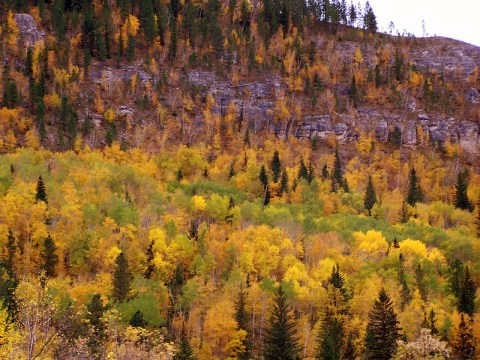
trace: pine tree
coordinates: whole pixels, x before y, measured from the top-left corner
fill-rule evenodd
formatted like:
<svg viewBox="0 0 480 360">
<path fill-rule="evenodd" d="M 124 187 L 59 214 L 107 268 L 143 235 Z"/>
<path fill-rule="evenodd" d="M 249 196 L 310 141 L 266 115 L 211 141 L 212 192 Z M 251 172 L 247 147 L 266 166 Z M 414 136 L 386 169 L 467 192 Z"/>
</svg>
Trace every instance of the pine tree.
<svg viewBox="0 0 480 360">
<path fill-rule="evenodd" d="M 423 301 L 427 303 L 428 297 L 428 292 L 427 285 L 424 278 L 425 276 L 425 271 L 422 267 L 420 263 L 418 263 L 416 267 L 414 272 L 415 278 L 419 292 Z"/>
<path fill-rule="evenodd" d="M 228 181 L 229 180 L 235 176 L 236 174 L 234 166 L 234 165 L 233 161 L 230 165 L 228 177 Z"/>
<path fill-rule="evenodd" d="M 404 200 L 403 200 L 401 209 L 400 209 L 398 217 L 398 222 L 403 224 L 408 222 L 410 217 L 409 208 L 408 210 L 407 202 Z"/>
<path fill-rule="evenodd" d="M 104 313 L 107 308 L 103 303 L 102 299 L 100 294 L 94 294 L 91 299 L 87 306 L 87 310 L 86 319 L 93 330 L 90 334 L 88 341 L 88 345 L 94 354 L 100 354 L 101 352 L 103 340 L 104 340 L 106 336 L 105 329 L 105 324 L 102 318 Z"/>
<path fill-rule="evenodd" d="M 349 93 L 351 99 L 354 107 L 357 107 L 359 100 L 359 92 L 357 87 L 356 82 L 355 76 L 352 76 L 352 79 L 350 84 Z"/>
<path fill-rule="evenodd" d="M 278 193 L 279 196 L 282 196 L 283 194 L 288 192 L 288 181 L 289 181 L 287 172 L 284 170 L 282 173 L 280 183 L 280 187 Z"/>
<path fill-rule="evenodd" d="M 152 241 L 147 248 L 146 253 L 147 267 L 145 271 L 144 276 L 146 279 L 151 279 L 153 275 L 155 270 L 155 266 L 153 262 L 154 258 L 154 250 L 153 252 L 154 241 Z"/>
<path fill-rule="evenodd" d="M 25 75 L 30 79 L 32 78 L 33 72 L 33 47 L 31 46 L 29 46 L 27 50 L 26 56 L 25 71 Z"/>
<path fill-rule="evenodd" d="M 371 176 L 369 175 L 365 194 L 364 201 L 364 206 L 367 211 L 368 211 L 368 215 L 371 216 L 371 211 L 373 207 L 377 201 L 377 198 L 375 190 Z"/>
<path fill-rule="evenodd" d="M 412 300 L 412 296 L 410 290 L 408 286 L 406 277 L 404 264 L 405 260 L 402 254 L 400 252 L 399 259 L 398 280 L 401 286 L 401 306 L 402 312 L 410 302 Z"/>
<path fill-rule="evenodd" d="M 41 175 L 40 175 L 37 182 L 36 191 L 36 202 L 41 201 L 48 205 L 48 201 L 46 191 L 43 180 Z"/>
<path fill-rule="evenodd" d="M 262 187 L 264 190 L 267 186 L 269 182 L 267 173 L 264 165 L 262 165 L 259 176 L 259 179 L 262 185 Z"/>
<path fill-rule="evenodd" d="M 113 276 L 113 299 L 118 302 L 122 302 L 127 299 L 128 294 L 130 290 L 130 286 L 132 279 L 132 275 L 129 269 L 129 265 L 122 251 L 117 257 L 115 263 L 115 268 Z"/>
<path fill-rule="evenodd" d="M 342 323 L 339 319 L 335 317 L 327 310 L 325 318 L 322 325 L 322 334 L 316 354 L 315 359 L 320 360 L 342 360 L 342 351 L 344 340 L 344 331 Z"/>
<path fill-rule="evenodd" d="M 57 248 L 50 234 L 44 239 L 44 247 L 40 254 L 41 263 L 40 264 L 40 268 L 44 273 L 47 278 L 56 277 L 56 271 L 55 269 L 58 263 L 58 256 L 56 253 Z"/>
<path fill-rule="evenodd" d="M 16 252 L 15 239 L 13 232 L 9 229 L 6 247 L 7 254 L 2 259 L 0 263 L 0 302 L 6 307 L 10 319 L 14 319 L 16 315 L 17 305 L 15 295 L 15 291 L 18 285 L 18 280 L 15 272 L 14 261 Z"/>
<path fill-rule="evenodd" d="M 459 259 L 455 259 L 455 260 L 448 270 L 448 275 L 449 289 L 450 293 L 454 295 L 455 297 L 460 298 L 461 292 L 462 287 L 464 283 L 464 268 L 463 264 Z"/>
<path fill-rule="evenodd" d="M 302 178 L 308 181 L 309 179 L 309 173 L 304 161 L 302 157 L 300 161 L 300 166 L 297 178 L 300 180 Z"/>
<path fill-rule="evenodd" d="M 342 166 L 339 154 L 338 147 L 336 147 L 335 152 L 335 158 L 334 165 L 332 173 L 332 178 L 337 187 L 338 188 L 343 186 L 343 177 Z"/>
<path fill-rule="evenodd" d="M 419 202 L 423 201 L 424 197 L 423 191 L 422 190 L 414 167 L 413 166 L 410 170 L 408 182 L 408 186 L 407 203 L 412 206 L 415 206 L 417 202 Z"/>
<path fill-rule="evenodd" d="M 65 35 L 66 27 L 65 21 L 66 17 L 64 13 L 64 0 L 54 0 L 53 3 L 52 10 L 51 15 L 52 13 L 51 21 L 56 35 L 58 39 L 63 39 Z"/>
<path fill-rule="evenodd" d="M 344 275 L 340 273 L 339 265 L 335 264 L 333 268 L 330 276 L 328 280 L 329 285 L 330 284 L 334 286 L 333 287 L 339 290 L 342 296 L 341 300 L 343 304 L 344 307 L 346 303 L 350 298 L 350 296 L 346 287 Z"/>
<path fill-rule="evenodd" d="M 389 360 L 395 354 L 397 346 L 397 341 L 400 337 L 400 329 L 398 325 L 399 323 L 396 315 L 394 311 L 392 302 L 384 289 L 381 289 L 379 296 L 374 302 L 373 308 L 369 314 L 369 322 L 367 326 L 367 334 L 365 344 L 365 358 L 370 360 Z"/>
<path fill-rule="evenodd" d="M 472 277 L 468 266 L 466 266 L 458 300 L 458 311 L 467 314 L 471 316 L 475 313 L 475 302 L 476 292 L 477 288 L 474 281 Z"/>
<path fill-rule="evenodd" d="M 191 346 L 185 329 L 185 325 L 183 325 L 182 328 L 180 338 L 180 342 L 178 348 L 178 353 L 177 351 L 174 357 L 174 360 L 193 360 L 197 359 L 195 358 L 193 350 Z"/>
<path fill-rule="evenodd" d="M 472 327 L 470 323 L 470 319 L 464 313 L 460 313 L 460 322 L 456 338 L 453 344 L 453 349 L 457 359 L 466 360 L 471 360 L 475 359 L 475 351 L 476 349 L 475 340 Z"/>
<path fill-rule="evenodd" d="M 457 176 L 457 180 L 455 186 L 455 207 L 472 212 L 474 208 L 473 204 L 468 197 L 467 193 L 468 187 L 468 176 L 469 178 L 468 169 L 463 171 L 459 172 Z"/>
<path fill-rule="evenodd" d="M 265 334 L 263 348 L 264 360 L 295 360 L 299 359 L 300 350 L 297 344 L 295 325 L 294 319 L 292 313 L 291 308 L 287 301 L 286 295 L 281 285 L 276 294 L 271 311 L 271 315 L 268 328 L 265 329 Z"/>
<path fill-rule="evenodd" d="M 271 198 L 271 194 L 269 186 L 267 185 L 265 188 L 264 198 L 263 205 L 263 206 L 267 206 L 270 202 Z"/>
<path fill-rule="evenodd" d="M 247 335 L 243 341 L 244 351 L 243 351 L 237 355 L 239 360 L 247 360 L 251 359 L 252 353 L 252 346 L 250 324 L 250 315 L 247 311 L 246 307 L 247 303 L 247 293 L 242 284 L 236 300 L 234 306 L 235 310 L 235 314 L 234 316 L 237 323 L 237 329 L 246 331 Z"/>
<path fill-rule="evenodd" d="M 321 178 L 322 176 L 322 180 L 325 180 L 329 178 L 329 174 L 327 165 L 325 164 L 322 168 L 322 173 Z"/>
<path fill-rule="evenodd" d="M 134 314 L 129 322 L 130 325 L 134 327 L 146 328 L 148 324 L 148 320 L 144 319 L 143 313 L 139 310 L 137 310 Z"/>
<path fill-rule="evenodd" d="M 371 7 L 369 2 L 367 1 L 365 5 L 364 18 L 364 28 L 368 31 L 373 34 L 376 33 L 377 29 L 377 24 L 376 17 Z"/>
<path fill-rule="evenodd" d="M 127 54 L 127 58 L 128 62 L 132 62 L 135 58 L 135 46 L 136 46 L 135 42 L 135 38 L 130 34 L 128 34 L 127 39 L 127 48 L 126 50 Z"/>
<path fill-rule="evenodd" d="M 279 156 L 279 152 L 276 150 L 275 150 L 272 158 L 270 167 L 272 171 L 273 177 L 273 182 L 276 183 L 277 183 L 280 178 L 281 172 L 281 162 Z"/>
</svg>

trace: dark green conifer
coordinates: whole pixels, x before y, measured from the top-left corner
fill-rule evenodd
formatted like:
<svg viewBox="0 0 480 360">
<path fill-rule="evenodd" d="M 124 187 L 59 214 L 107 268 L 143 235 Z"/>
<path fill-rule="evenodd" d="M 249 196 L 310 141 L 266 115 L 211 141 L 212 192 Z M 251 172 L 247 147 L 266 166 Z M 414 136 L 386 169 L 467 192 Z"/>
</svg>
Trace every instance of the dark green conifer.
<svg viewBox="0 0 480 360">
<path fill-rule="evenodd" d="M 406 223 L 409 221 L 410 215 L 409 209 L 408 208 L 407 203 L 405 200 L 402 202 L 402 206 L 399 212 L 398 219 L 399 223 Z"/>
<path fill-rule="evenodd" d="M 369 360 L 390 360 L 392 356 L 396 353 L 397 345 L 397 341 L 400 337 L 400 329 L 398 325 L 399 323 L 396 315 L 394 311 L 392 302 L 384 289 L 381 289 L 379 296 L 374 302 L 373 308 L 369 314 L 369 322 L 367 326 L 367 334 L 365 344 L 365 358 Z"/>
<path fill-rule="evenodd" d="M 410 170 L 408 182 L 408 191 L 407 198 L 406 200 L 409 205 L 414 206 L 415 206 L 417 202 L 419 202 L 423 201 L 424 197 L 423 191 L 420 186 L 419 180 L 417 176 L 414 166 Z"/>
<path fill-rule="evenodd" d="M 476 348 L 476 343 L 471 324 L 471 321 L 468 316 L 461 312 L 460 317 L 460 322 L 456 337 L 453 344 L 453 347 L 455 358 L 463 360 L 472 360 L 476 358 L 475 354 Z"/>
<path fill-rule="evenodd" d="M 267 186 L 269 182 L 267 173 L 264 165 L 262 165 L 259 176 L 259 179 L 262 185 L 262 187 L 264 190 Z"/>
<path fill-rule="evenodd" d="M 322 180 L 325 180 L 329 178 L 329 174 L 327 165 L 325 164 L 322 168 L 322 173 L 321 178 L 322 176 Z"/>
<path fill-rule="evenodd" d="M 340 320 L 336 317 L 335 317 L 327 310 L 325 318 L 322 325 L 322 336 L 321 336 L 315 359 L 320 360 L 342 360 L 342 350 L 344 343 L 344 331 L 343 326 Z"/>
<path fill-rule="evenodd" d="M 460 295 L 458 299 L 458 311 L 468 314 L 469 316 L 473 316 L 475 312 L 475 304 L 476 292 L 477 288 L 473 279 L 470 273 L 469 267 L 466 265 L 463 280 L 460 290 Z"/>
<path fill-rule="evenodd" d="M 88 345 L 91 350 L 95 355 L 100 356 L 102 351 L 102 347 L 103 341 L 106 337 L 105 328 L 105 324 L 102 318 L 104 313 L 107 308 L 103 303 L 102 299 L 100 294 L 94 294 L 91 299 L 87 306 L 87 312 L 85 317 L 92 329 L 88 338 Z"/>
<path fill-rule="evenodd" d="M 281 162 L 279 156 L 279 152 L 276 150 L 275 150 L 272 158 L 270 166 L 273 176 L 273 182 L 276 183 L 277 183 L 280 178 L 281 172 Z"/>
<path fill-rule="evenodd" d="M 146 328 L 148 324 L 148 321 L 144 318 L 143 313 L 139 310 L 137 310 L 134 314 L 129 322 L 130 325 L 134 327 Z"/>
<path fill-rule="evenodd" d="M 132 277 L 127 260 L 122 251 L 117 257 L 115 263 L 115 268 L 113 276 L 113 292 L 112 296 L 114 300 L 118 302 L 122 302 L 127 299 L 133 277 Z"/>
<path fill-rule="evenodd" d="M 460 298 L 462 287 L 464 283 L 464 268 L 463 264 L 459 259 L 455 259 L 449 269 L 448 274 L 449 289 L 450 293 L 454 295 L 457 299 Z"/>
<path fill-rule="evenodd" d="M 244 330 L 247 334 L 246 338 L 243 341 L 244 350 L 240 353 L 237 356 L 239 360 L 247 360 L 251 359 L 252 355 L 251 327 L 250 326 L 250 315 L 247 310 L 247 292 L 242 285 L 235 301 L 234 307 L 235 309 L 235 319 L 237 323 L 237 329 Z"/>
<path fill-rule="evenodd" d="M 153 252 L 154 241 L 151 241 L 151 242 L 147 248 L 146 253 L 147 267 L 145 271 L 144 276 L 146 279 L 151 279 L 153 275 L 155 270 L 155 266 L 153 262 L 154 258 L 154 250 Z"/>
<path fill-rule="evenodd" d="M 37 182 L 36 191 L 36 202 L 41 201 L 48 205 L 48 200 L 47 196 L 46 191 L 43 180 L 41 175 L 40 175 Z"/>
<path fill-rule="evenodd" d="M 409 287 L 408 287 L 404 264 L 405 260 L 402 254 L 400 252 L 399 258 L 398 279 L 399 282 L 401 286 L 401 303 L 400 305 L 402 312 L 410 302 L 412 300 L 412 296 Z"/>
<path fill-rule="evenodd" d="M 56 277 L 56 267 L 58 263 L 58 256 L 56 253 L 57 248 L 50 234 L 44 239 L 44 246 L 40 254 L 41 263 L 40 264 L 40 268 L 44 273 L 47 278 Z"/>
<path fill-rule="evenodd" d="M 397 125 L 396 125 L 393 132 L 392 131 L 391 140 L 392 144 L 397 148 L 398 148 L 401 146 L 402 140 L 402 135 L 401 128 Z"/>
<path fill-rule="evenodd" d="M 420 263 L 418 263 L 416 267 L 414 272 L 415 278 L 419 292 L 423 301 L 427 303 L 428 297 L 428 291 L 427 284 L 425 280 L 425 271 L 422 267 Z"/>
<path fill-rule="evenodd" d="M 457 176 L 457 180 L 455 186 L 455 207 L 472 212 L 474 208 L 473 204 L 468 197 L 467 193 L 468 187 L 468 176 L 469 178 L 468 169 L 463 171 L 459 172 Z"/>
<path fill-rule="evenodd" d="M 271 314 L 268 326 L 265 330 L 265 334 L 263 346 L 263 354 L 265 360 L 298 360 L 299 358 L 300 350 L 297 344 L 295 324 L 291 308 L 287 301 L 286 295 L 281 285 L 275 296 L 274 302 L 271 310 Z"/>
<path fill-rule="evenodd" d="M 364 199 L 364 206 L 367 211 L 368 211 L 368 215 L 371 216 L 371 211 L 373 207 L 377 201 L 376 191 L 375 190 L 371 176 L 369 175 L 365 194 Z"/>
<path fill-rule="evenodd" d="M 359 100 L 359 92 L 357 87 L 356 82 L 355 76 L 352 76 L 352 79 L 350 84 L 349 93 L 351 99 L 353 103 L 354 107 L 357 107 Z"/>
<path fill-rule="evenodd" d="M 284 195 L 283 194 L 288 192 L 288 181 L 289 181 L 287 172 L 284 170 L 282 173 L 280 182 L 280 186 L 278 194 L 280 196 Z"/>
<path fill-rule="evenodd" d="M 180 338 L 180 342 L 178 348 L 178 353 L 177 351 L 174 357 L 174 360 L 194 360 L 196 359 L 188 337 L 185 329 L 185 325 L 183 325 L 182 328 Z"/>
<path fill-rule="evenodd" d="M 297 178 L 300 180 L 302 178 L 308 181 L 309 181 L 309 173 L 308 168 L 307 168 L 303 159 L 302 157 L 300 161 L 300 166 Z"/>
</svg>

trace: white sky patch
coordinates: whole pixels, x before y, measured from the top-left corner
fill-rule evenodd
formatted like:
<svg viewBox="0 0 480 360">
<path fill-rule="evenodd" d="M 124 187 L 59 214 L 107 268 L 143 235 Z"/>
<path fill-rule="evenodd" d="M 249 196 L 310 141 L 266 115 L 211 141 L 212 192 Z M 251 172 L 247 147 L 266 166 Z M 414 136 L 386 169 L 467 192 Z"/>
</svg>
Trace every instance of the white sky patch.
<svg viewBox="0 0 480 360">
<path fill-rule="evenodd" d="M 422 27 L 422 20 L 425 20 L 425 30 L 429 36 L 444 36 L 480 46 L 480 0 L 376 0 L 370 0 L 370 3 L 376 16 L 379 29 L 383 32 L 389 32 L 388 28 L 390 21 L 393 21 L 395 28 L 394 33 L 400 32 L 411 33 L 418 37 L 422 37 L 424 34 Z M 367 0 L 361 0 L 362 8 Z M 354 5 L 358 4 L 357 0 L 353 0 Z M 347 0 L 347 4 L 351 3 Z"/>
</svg>

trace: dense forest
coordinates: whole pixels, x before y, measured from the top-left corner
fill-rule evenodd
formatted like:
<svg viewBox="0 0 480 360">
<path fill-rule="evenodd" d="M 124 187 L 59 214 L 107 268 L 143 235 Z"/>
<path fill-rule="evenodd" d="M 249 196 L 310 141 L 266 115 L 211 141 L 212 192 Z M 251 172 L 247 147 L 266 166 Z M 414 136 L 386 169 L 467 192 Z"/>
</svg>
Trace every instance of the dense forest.
<svg viewBox="0 0 480 360">
<path fill-rule="evenodd" d="M 451 44 L 445 39 L 420 39 L 396 31 L 393 22 L 386 33 L 380 33 L 372 6 L 337 1 L 269 0 L 94 0 L 0 0 L 1 105 L 0 110 L 0 300 L 0 359 L 113 359 L 345 360 L 480 359 L 480 179 L 478 130 L 480 77 L 477 66 L 438 67 L 431 59 L 417 60 L 429 47 L 445 53 Z M 333 130 L 305 133 L 305 121 L 320 115 L 333 124 Z M 379 112 L 398 115 L 385 123 L 385 137 L 367 122 Z M 436 127 L 424 123 L 430 116 L 452 126 L 439 135 Z M 450 130 L 462 120 L 469 121 L 467 131 Z M 347 120 L 350 129 L 340 133 L 336 128 Z"/>
</svg>

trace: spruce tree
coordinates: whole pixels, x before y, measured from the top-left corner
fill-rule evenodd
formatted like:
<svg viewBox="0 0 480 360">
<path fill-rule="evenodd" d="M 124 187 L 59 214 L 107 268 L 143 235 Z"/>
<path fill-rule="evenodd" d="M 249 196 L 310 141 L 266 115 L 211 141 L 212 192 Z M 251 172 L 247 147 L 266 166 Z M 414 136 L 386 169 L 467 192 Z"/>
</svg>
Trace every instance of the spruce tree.
<svg viewBox="0 0 480 360">
<path fill-rule="evenodd" d="M 455 296 L 455 297 L 460 298 L 462 287 L 464 283 L 464 268 L 463 264 L 459 259 L 455 259 L 453 263 L 450 267 L 448 271 L 449 292 Z"/>
<path fill-rule="evenodd" d="M 343 187 L 344 183 L 343 177 L 342 166 L 339 154 L 338 147 L 336 147 L 335 152 L 335 158 L 334 165 L 332 173 L 332 187 L 336 190 L 340 189 L 338 188 Z"/>
<path fill-rule="evenodd" d="M 267 173 L 264 165 L 262 165 L 259 176 L 259 179 L 262 185 L 262 187 L 264 190 L 267 186 L 269 182 Z"/>
<path fill-rule="evenodd" d="M 413 166 L 410 170 L 408 182 L 408 186 L 407 203 L 412 206 L 415 206 L 417 202 L 419 202 L 423 201 L 424 197 L 423 191 L 422 190 L 414 167 Z"/>
<path fill-rule="evenodd" d="M 359 92 L 357 87 L 356 82 L 355 76 L 352 76 L 352 79 L 350 84 L 349 93 L 351 99 L 354 107 L 357 107 L 359 99 Z"/>
<path fill-rule="evenodd" d="M 472 317 L 475 312 L 475 302 L 476 292 L 477 288 L 473 279 L 470 273 L 469 267 L 466 265 L 463 280 L 460 290 L 460 295 L 458 301 L 458 311 L 465 313 Z"/>
<path fill-rule="evenodd" d="M 16 315 L 17 305 L 15 295 L 15 291 L 18 285 L 18 280 L 15 272 L 14 261 L 16 252 L 15 239 L 13 232 L 9 230 L 7 239 L 6 250 L 6 255 L 3 256 L 0 265 L 0 302 L 6 307 L 10 320 L 14 319 Z"/>
<path fill-rule="evenodd" d="M 410 290 L 408 286 L 406 277 L 404 264 L 405 260 L 402 254 L 400 252 L 399 259 L 398 280 L 401 286 L 401 304 L 400 304 L 402 311 L 403 311 L 410 302 L 412 300 L 412 296 Z"/>
<path fill-rule="evenodd" d="M 468 187 L 468 179 L 469 175 L 467 170 L 459 172 L 457 176 L 457 180 L 455 186 L 455 207 L 472 212 L 474 208 L 473 204 L 468 197 L 467 193 Z"/>
<path fill-rule="evenodd" d="M 148 325 L 148 321 L 144 318 L 143 313 L 139 310 L 137 310 L 134 314 L 129 322 L 129 324 L 133 327 L 137 327 L 144 328 Z"/>
<path fill-rule="evenodd" d="M 325 164 L 322 168 L 322 172 L 321 176 L 322 180 L 325 180 L 329 178 L 329 174 L 327 165 Z"/>
<path fill-rule="evenodd" d="M 320 360 L 342 360 L 342 350 L 344 342 L 344 331 L 343 326 L 340 320 L 336 317 L 335 317 L 327 310 L 325 318 L 322 325 L 322 336 L 321 336 L 315 359 Z"/>
<path fill-rule="evenodd" d="M 40 264 L 40 268 L 44 273 L 47 278 L 56 277 L 56 271 L 55 269 L 58 263 L 58 256 L 56 253 L 57 248 L 50 234 L 44 239 L 44 247 L 40 253 L 40 258 L 41 262 Z"/>
<path fill-rule="evenodd" d="M 48 200 L 47 196 L 46 191 L 43 180 L 41 175 L 40 175 L 37 182 L 36 191 L 36 202 L 41 201 L 48 205 Z"/>
<path fill-rule="evenodd" d="M 377 24 L 376 17 L 371 7 L 369 2 L 367 1 L 365 5 L 364 18 L 364 28 L 368 31 L 373 34 L 376 33 L 377 29 Z"/>
<path fill-rule="evenodd" d="M 145 271 L 144 276 L 146 279 L 151 279 L 153 275 L 155 270 L 155 266 L 153 262 L 154 258 L 154 250 L 153 252 L 154 241 L 151 241 L 151 242 L 147 248 L 146 253 L 147 267 Z"/>
<path fill-rule="evenodd" d="M 373 207 L 377 201 L 377 198 L 375 190 L 371 176 L 369 175 L 365 194 L 364 199 L 364 206 L 367 211 L 368 211 L 368 215 L 371 216 L 371 211 Z"/>
<path fill-rule="evenodd" d="M 408 203 L 404 200 L 403 199 L 402 206 L 400 209 L 398 217 L 398 222 L 403 224 L 408 222 L 410 217 L 410 213 L 407 204 Z"/>
<path fill-rule="evenodd" d="M 300 350 L 297 344 L 295 324 L 291 308 L 287 301 L 286 295 L 281 285 L 276 294 L 273 305 L 271 310 L 271 314 L 268 326 L 265 330 L 265 334 L 263 346 L 263 354 L 265 360 L 295 360 L 299 359 Z"/>
<path fill-rule="evenodd" d="M 197 359 L 195 358 L 193 350 L 191 346 L 185 329 L 185 325 L 183 325 L 182 328 L 180 338 L 180 342 L 178 347 L 178 351 L 176 353 L 174 357 L 174 360 L 193 360 Z"/>
<path fill-rule="evenodd" d="M 270 167 L 273 175 L 273 182 L 276 183 L 277 183 L 280 178 L 281 172 L 281 162 L 279 156 L 279 152 L 276 150 L 275 150 L 272 158 Z"/>
<path fill-rule="evenodd" d="M 397 345 L 397 341 L 400 337 L 400 329 L 398 325 L 399 323 L 396 315 L 394 311 L 392 302 L 384 289 L 381 289 L 379 296 L 374 302 L 373 308 L 369 314 L 369 321 L 367 327 L 367 334 L 365 342 L 365 358 L 369 360 L 389 360 L 396 353 Z"/>
<path fill-rule="evenodd" d="M 309 173 L 308 168 L 307 168 L 303 159 L 302 157 L 300 161 L 300 166 L 297 178 L 300 180 L 302 178 L 308 181 L 309 179 Z"/>
<path fill-rule="evenodd" d="M 456 337 L 453 344 L 453 349 L 457 359 L 466 360 L 471 360 L 475 359 L 476 343 L 469 317 L 462 313 L 460 315 L 460 322 Z"/>
<path fill-rule="evenodd" d="M 414 272 L 415 278 L 419 292 L 423 301 L 427 303 L 428 297 L 428 292 L 427 285 L 425 281 L 425 271 L 422 267 L 420 263 L 418 263 L 416 267 Z"/>
<path fill-rule="evenodd" d="M 127 260 L 122 251 L 117 257 L 115 263 L 115 268 L 113 276 L 113 299 L 118 302 L 122 302 L 127 299 L 128 294 L 130 290 L 131 280 L 132 282 L 132 277 Z"/>
<path fill-rule="evenodd" d="M 91 299 L 87 306 L 87 310 L 86 319 L 88 323 L 92 328 L 91 334 L 88 339 L 88 345 L 94 354 L 99 355 L 101 354 L 103 340 L 104 340 L 106 336 L 105 329 L 106 327 L 104 322 L 102 319 L 104 313 L 107 308 L 103 303 L 102 299 L 100 294 L 94 294 Z"/>
<path fill-rule="evenodd" d="M 278 193 L 279 196 L 282 196 L 283 194 L 288 192 L 288 181 L 289 181 L 287 172 L 284 170 L 282 173 L 280 183 L 280 187 Z"/>
<path fill-rule="evenodd" d="M 237 323 L 237 330 L 244 330 L 247 334 L 246 338 L 243 341 L 244 350 L 240 353 L 237 356 L 239 360 L 247 360 L 251 359 L 252 355 L 251 327 L 250 326 L 250 315 L 246 309 L 247 301 L 247 293 L 242 285 L 235 301 L 234 307 L 235 311 L 235 315 L 234 316 Z"/>
</svg>

